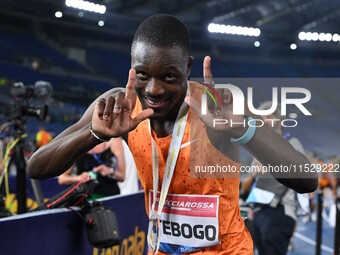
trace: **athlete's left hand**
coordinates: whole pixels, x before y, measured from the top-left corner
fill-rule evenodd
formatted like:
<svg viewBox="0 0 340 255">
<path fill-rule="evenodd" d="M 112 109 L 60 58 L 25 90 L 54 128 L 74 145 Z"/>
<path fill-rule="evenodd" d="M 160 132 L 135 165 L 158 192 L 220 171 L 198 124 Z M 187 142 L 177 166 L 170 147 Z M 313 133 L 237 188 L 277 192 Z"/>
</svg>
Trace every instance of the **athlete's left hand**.
<svg viewBox="0 0 340 255">
<path fill-rule="evenodd" d="M 211 131 L 217 132 L 226 136 L 226 135 L 233 138 L 238 138 L 244 134 L 248 126 L 248 121 L 244 115 L 233 115 L 233 97 L 231 92 L 227 89 L 216 89 L 217 92 L 222 102 L 221 106 L 216 94 L 215 97 L 216 104 L 214 104 L 212 99 L 208 95 L 208 111 L 204 116 L 201 111 L 201 104 L 197 100 L 192 97 L 186 97 L 185 100 L 188 105 L 197 113 L 199 117 Z M 204 60 L 203 67 L 203 71 L 204 83 L 214 87 L 213 76 L 211 70 L 211 58 L 207 55 Z"/>
</svg>

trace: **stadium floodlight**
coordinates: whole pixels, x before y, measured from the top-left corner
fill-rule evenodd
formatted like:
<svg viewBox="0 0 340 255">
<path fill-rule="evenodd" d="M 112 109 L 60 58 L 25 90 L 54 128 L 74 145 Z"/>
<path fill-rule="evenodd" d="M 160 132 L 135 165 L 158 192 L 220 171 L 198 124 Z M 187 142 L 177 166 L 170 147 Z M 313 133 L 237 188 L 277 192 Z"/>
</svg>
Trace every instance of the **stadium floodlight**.
<svg viewBox="0 0 340 255">
<path fill-rule="evenodd" d="M 248 36 L 252 36 L 256 37 L 260 36 L 261 32 L 262 31 L 258 28 L 246 27 L 238 26 L 226 25 L 220 24 L 210 23 L 207 28 L 210 33 L 220 33 L 236 35 Z"/>
<path fill-rule="evenodd" d="M 258 37 L 259 35 L 260 37 L 261 32 L 262 31 L 258 28 L 253 28 L 254 34 L 254 36 Z"/>
<path fill-rule="evenodd" d="M 328 42 L 332 41 L 335 42 L 339 42 L 340 40 L 340 35 L 336 33 L 334 34 L 329 33 L 305 32 L 304 33 L 303 31 L 298 34 L 298 38 L 301 40 L 312 41 L 317 41 Z"/>
<path fill-rule="evenodd" d="M 105 23 L 103 22 L 105 21 L 100 20 L 99 22 L 98 20 L 98 26 L 102 27 L 102 25 L 103 27 Z"/>
<path fill-rule="evenodd" d="M 60 11 L 56 11 L 55 14 L 56 19 L 57 18 L 61 18 L 63 15 L 64 14 Z"/>
<path fill-rule="evenodd" d="M 320 35 L 316 32 L 315 31 L 312 35 L 312 39 L 313 41 L 317 41 L 319 36 Z"/>
<path fill-rule="evenodd" d="M 254 44 L 255 47 L 260 47 L 260 42 L 259 41 L 255 41 Z"/>
<path fill-rule="evenodd" d="M 325 41 L 326 39 L 326 34 L 324 33 L 320 33 L 319 36 L 319 41 Z"/>
<path fill-rule="evenodd" d="M 290 49 L 292 50 L 296 50 L 297 49 L 297 45 L 295 43 L 291 43 L 293 44 L 290 44 Z"/>
<path fill-rule="evenodd" d="M 304 32 L 300 32 L 298 36 L 300 40 L 306 40 L 306 33 Z"/>
<path fill-rule="evenodd" d="M 313 37 L 313 33 L 309 32 L 307 32 L 306 35 L 306 39 L 307 41 L 311 41 Z"/>
<path fill-rule="evenodd" d="M 106 6 L 86 1 L 80 0 L 65 0 L 65 2 L 66 6 L 74 8 L 92 12 L 103 14 L 106 12 Z"/>
<path fill-rule="evenodd" d="M 328 33 L 327 33 L 325 37 L 325 40 L 328 42 L 332 40 L 332 34 Z"/>
</svg>

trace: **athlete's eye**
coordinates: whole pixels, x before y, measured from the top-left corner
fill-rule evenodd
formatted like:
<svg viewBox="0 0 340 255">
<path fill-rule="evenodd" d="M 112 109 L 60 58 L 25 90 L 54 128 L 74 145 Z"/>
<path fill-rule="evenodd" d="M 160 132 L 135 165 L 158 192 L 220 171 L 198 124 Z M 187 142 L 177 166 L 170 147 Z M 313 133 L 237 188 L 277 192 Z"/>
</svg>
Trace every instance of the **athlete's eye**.
<svg viewBox="0 0 340 255">
<path fill-rule="evenodd" d="M 147 78 L 149 77 L 148 74 L 142 71 L 137 71 L 136 74 L 137 78 L 143 80 L 149 79 Z"/>
<path fill-rule="evenodd" d="M 168 82 L 172 82 L 176 80 L 176 75 L 172 73 L 170 73 L 166 75 L 165 80 Z"/>
</svg>

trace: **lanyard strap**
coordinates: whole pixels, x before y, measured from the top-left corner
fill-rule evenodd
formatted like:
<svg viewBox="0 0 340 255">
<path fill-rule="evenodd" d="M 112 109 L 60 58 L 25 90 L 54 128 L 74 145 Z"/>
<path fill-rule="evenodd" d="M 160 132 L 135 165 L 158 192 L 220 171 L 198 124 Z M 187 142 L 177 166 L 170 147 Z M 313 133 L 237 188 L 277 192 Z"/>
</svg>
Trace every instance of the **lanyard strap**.
<svg viewBox="0 0 340 255">
<path fill-rule="evenodd" d="M 100 157 L 101 156 L 98 156 L 92 149 L 91 155 L 92 153 L 93 158 L 100 164 L 101 164 L 105 165 L 106 163 L 101 160 Z M 103 151 L 97 154 L 100 154 L 105 151 L 105 143 L 102 143 Z M 111 141 L 110 144 L 109 149 L 111 145 Z"/>
<path fill-rule="evenodd" d="M 149 130 L 151 138 L 152 144 L 153 166 L 153 198 L 152 211 L 155 216 L 159 217 L 162 211 L 171 181 L 176 164 L 185 128 L 187 122 L 188 114 L 188 107 L 184 101 L 179 111 L 174 125 L 171 142 L 167 159 L 165 168 L 161 190 L 161 193 L 157 212 L 155 211 L 155 207 L 157 195 L 159 178 L 159 156 L 157 147 L 156 143 L 153 138 L 151 133 L 151 129 L 150 120 L 149 121 Z M 189 86 L 188 84 L 187 97 L 190 93 Z"/>
<path fill-rule="evenodd" d="M 100 164 L 101 164 L 105 165 L 105 161 L 104 163 L 96 153 L 92 152 L 92 155 L 95 160 Z"/>
</svg>

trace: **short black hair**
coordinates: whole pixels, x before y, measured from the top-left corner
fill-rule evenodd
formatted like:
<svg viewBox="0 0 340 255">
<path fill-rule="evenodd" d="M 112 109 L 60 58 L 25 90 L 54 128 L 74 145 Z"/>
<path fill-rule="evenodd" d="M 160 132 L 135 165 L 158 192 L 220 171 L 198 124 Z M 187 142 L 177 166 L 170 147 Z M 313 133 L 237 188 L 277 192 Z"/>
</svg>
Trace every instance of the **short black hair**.
<svg viewBox="0 0 340 255">
<path fill-rule="evenodd" d="M 188 58 L 190 57 L 191 46 L 190 45 L 190 37 L 189 32 L 185 24 L 174 16 L 163 14 L 157 14 L 152 16 L 151 16 L 141 23 L 135 33 L 134 38 L 132 44 L 132 50 L 133 50 L 137 42 L 145 42 L 157 47 L 171 47 L 176 46 L 180 47 L 183 51 L 184 55 Z"/>
</svg>

